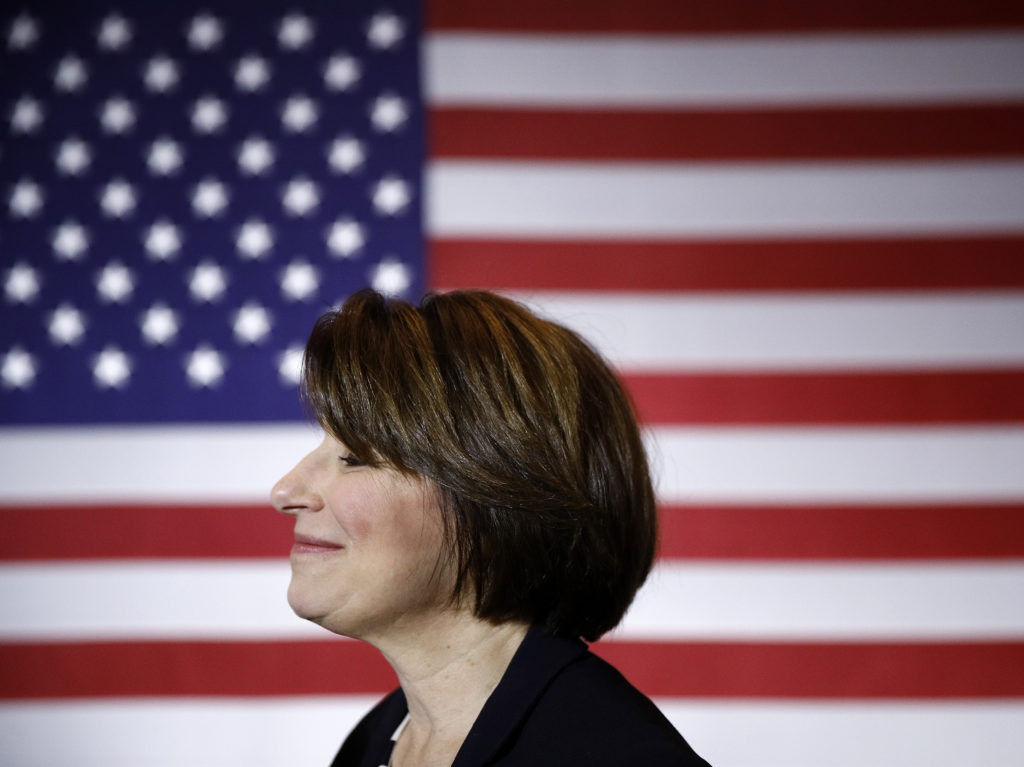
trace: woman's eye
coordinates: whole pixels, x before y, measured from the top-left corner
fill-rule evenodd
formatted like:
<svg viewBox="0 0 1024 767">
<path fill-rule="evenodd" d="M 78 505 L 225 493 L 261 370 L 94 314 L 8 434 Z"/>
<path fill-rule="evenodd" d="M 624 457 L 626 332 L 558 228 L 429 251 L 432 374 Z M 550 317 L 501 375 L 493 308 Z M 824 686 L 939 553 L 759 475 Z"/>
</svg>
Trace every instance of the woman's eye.
<svg viewBox="0 0 1024 767">
<path fill-rule="evenodd" d="M 340 457 L 341 461 L 348 466 L 358 466 L 362 465 L 362 461 L 360 461 L 355 455 L 350 454 Z"/>
</svg>

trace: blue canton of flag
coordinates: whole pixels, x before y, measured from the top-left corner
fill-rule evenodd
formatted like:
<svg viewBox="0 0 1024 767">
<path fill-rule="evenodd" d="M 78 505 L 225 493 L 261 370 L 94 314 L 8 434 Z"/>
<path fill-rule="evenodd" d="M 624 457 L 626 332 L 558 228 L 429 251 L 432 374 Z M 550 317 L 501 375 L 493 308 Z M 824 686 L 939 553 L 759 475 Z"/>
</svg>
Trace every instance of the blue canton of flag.
<svg viewBox="0 0 1024 767">
<path fill-rule="evenodd" d="M 385 293 L 417 297 L 423 290 L 421 183 L 424 143 L 418 64 L 418 5 L 410 0 L 379 5 L 368 0 L 339 4 L 259 4 L 121 3 L 115 11 L 96 3 L 27 3 L 0 17 L 0 109 L 0 282 L 0 421 L 10 424 L 285 420 L 303 417 L 295 391 L 301 350 L 315 317 L 356 289 L 370 284 Z"/>
</svg>

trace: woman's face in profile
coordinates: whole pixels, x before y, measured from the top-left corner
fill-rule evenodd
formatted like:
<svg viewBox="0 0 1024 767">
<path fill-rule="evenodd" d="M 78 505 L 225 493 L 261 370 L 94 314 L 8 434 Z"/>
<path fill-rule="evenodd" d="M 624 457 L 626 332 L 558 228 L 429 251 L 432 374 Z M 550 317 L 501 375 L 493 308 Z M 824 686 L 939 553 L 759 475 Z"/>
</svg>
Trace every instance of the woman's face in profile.
<svg viewBox="0 0 1024 767">
<path fill-rule="evenodd" d="M 365 466 L 344 444 L 327 435 L 319 446 L 302 460 L 272 488 L 272 501 L 278 510 L 295 517 L 295 543 L 291 555 L 292 577 L 288 592 L 289 605 L 299 615 L 337 633 L 370 640 L 385 633 L 419 625 L 422 619 L 446 609 L 452 585 L 449 569 L 442 565 L 443 528 L 439 509 L 428 481 L 402 474 L 390 468 Z"/>
</svg>

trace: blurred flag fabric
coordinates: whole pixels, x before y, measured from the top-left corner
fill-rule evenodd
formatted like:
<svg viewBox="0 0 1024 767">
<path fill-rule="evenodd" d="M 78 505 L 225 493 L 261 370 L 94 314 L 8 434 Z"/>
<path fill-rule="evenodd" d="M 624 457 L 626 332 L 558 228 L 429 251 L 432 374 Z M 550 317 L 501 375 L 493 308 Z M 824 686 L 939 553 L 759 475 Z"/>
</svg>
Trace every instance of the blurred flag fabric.
<svg viewBox="0 0 1024 767">
<path fill-rule="evenodd" d="M 720 765 L 1015 765 L 1024 762 L 1024 203 L 1024 10 L 1005 2 L 821 4 L 642 0 L 512 4 L 351 0 L 343 4 L 26 2 L 4 7 L 0 32 L 0 762 L 12 765 L 324 765 L 357 718 L 396 681 L 375 650 L 304 624 L 285 605 L 291 525 L 266 504 L 269 485 L 317 441 L 296 397 L 297 358 L 314 317 L 363 284 L 415 299 L 427 288 L 499 289 L 578 329 L 615 363 L 632 390 L 649 437 L 663 521 L 659 563 L 621 628 L 595 647 L 652 697 L 709 762 Z"/>
</svg>

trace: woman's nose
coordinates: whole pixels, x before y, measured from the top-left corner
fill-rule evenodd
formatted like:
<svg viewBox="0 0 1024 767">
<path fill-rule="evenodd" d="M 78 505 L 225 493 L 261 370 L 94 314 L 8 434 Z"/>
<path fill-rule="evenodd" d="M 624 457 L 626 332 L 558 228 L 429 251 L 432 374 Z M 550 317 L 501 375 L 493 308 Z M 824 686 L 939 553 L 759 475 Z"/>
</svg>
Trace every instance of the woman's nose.
<svg viewBox="0 0 1024 767">
<path fill-rule="evenodd" d="M 280 512 L 295 516 L 301 511 L 316 511 L 323 507 L 323 503 L 319 494 L 313 489 L 307 466 L 308 457 L 301 461 L 290 471 L 278 480 L 271 490 L 270 498 L 273 506 Z"/>
</svg>

